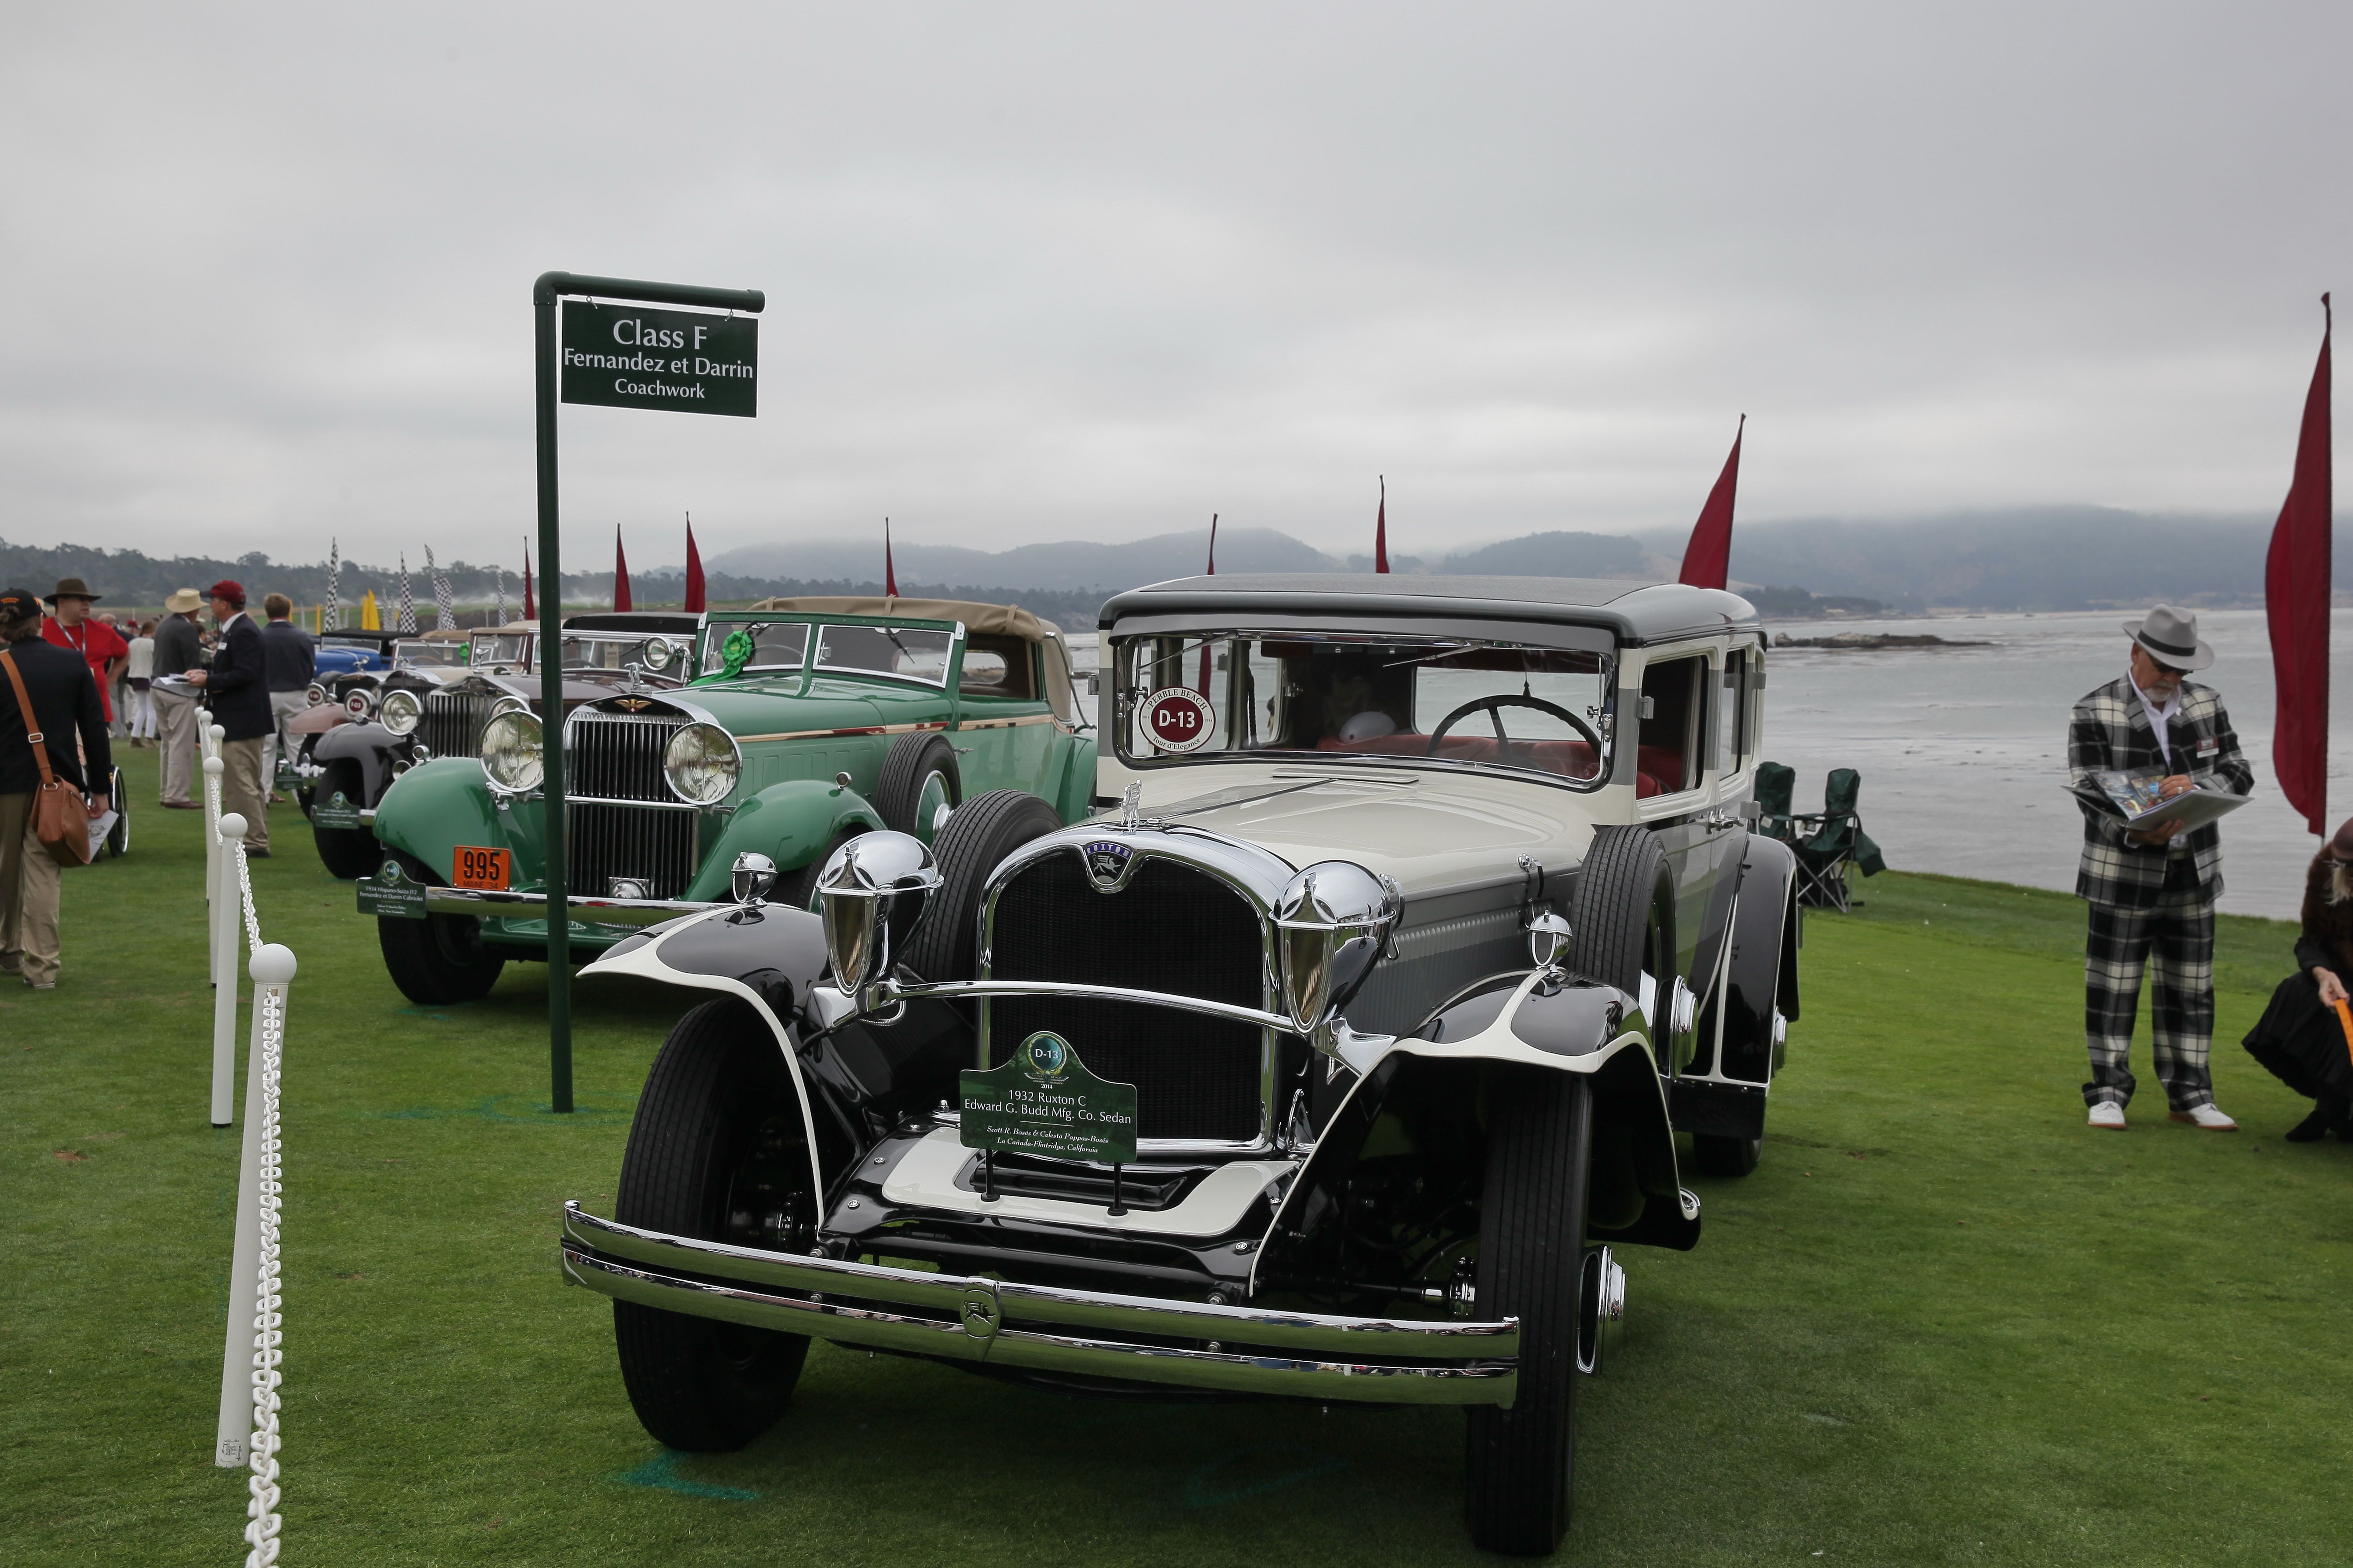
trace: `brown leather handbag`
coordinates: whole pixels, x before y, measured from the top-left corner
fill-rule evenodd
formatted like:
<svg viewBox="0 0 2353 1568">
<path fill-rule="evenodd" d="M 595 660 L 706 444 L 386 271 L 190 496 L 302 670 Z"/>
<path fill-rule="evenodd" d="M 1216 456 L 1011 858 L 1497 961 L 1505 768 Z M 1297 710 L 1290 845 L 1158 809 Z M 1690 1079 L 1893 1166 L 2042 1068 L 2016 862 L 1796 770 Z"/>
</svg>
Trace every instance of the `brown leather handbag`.
<svg viewBox="0 0 2353 1568">
<path fill-rule="evenodd" d="M 81 792 L 69 783 L 55 777 L 42 731 L 36 727 L 38 719 L 11 653 L 0 649 L 0 667 L 5 667 L 15 693 L 42 781 L 32 805 L 31 820 L 36 837 L 61 866 L 79 866 L 90 863 L 91 856 L 89 814 Z"/>
</svg>

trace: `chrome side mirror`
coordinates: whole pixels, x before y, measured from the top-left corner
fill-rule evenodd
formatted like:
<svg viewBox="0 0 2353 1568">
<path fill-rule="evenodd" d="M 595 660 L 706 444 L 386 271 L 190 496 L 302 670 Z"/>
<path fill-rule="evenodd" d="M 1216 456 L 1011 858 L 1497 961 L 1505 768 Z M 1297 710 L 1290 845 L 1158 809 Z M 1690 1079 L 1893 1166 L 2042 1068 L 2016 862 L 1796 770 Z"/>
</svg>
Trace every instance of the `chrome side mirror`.
<svg viewBox="0 0 2353 1568">
<path fill-rule="evenodd" d="M 1532 961 L 1537 968 L 1549 968 L 1556 966 L 1566 953 L 1573 933 L 1565 916 L 1547 910 L 1536 914 L 1528 921 L 1526 927 Z"/>
<path fill-rule="evenodd" d="M 1402 909 L 1401 893 L 1395 883 L 1350 862 L 1334 860 L 1316 863 L 1297 873 L 1285 886 L 1276 902 L 1284 1005 L 1300 1033 L 1313 1036 L 1349 1004 L 1368 978 L 1386 947 Z"/>
<path fill-rule="evenodd" d="M 777 878 L 778 868 L 771 857 L 746 850 L 736 857 L 731 871 L 731 895 L 738 905 L 757 905 L 765 902 Z"/>
<path fill-rule="evenodd" d="M 864 834 L 847 841 L 828 859 L 817 880 L 828 955 L 836 988 L 853 994 L 888 971 L 892 950 L 904 941 L 943 879 L 929 847 L 911 835 L 885 831 Z"/>
</svg>

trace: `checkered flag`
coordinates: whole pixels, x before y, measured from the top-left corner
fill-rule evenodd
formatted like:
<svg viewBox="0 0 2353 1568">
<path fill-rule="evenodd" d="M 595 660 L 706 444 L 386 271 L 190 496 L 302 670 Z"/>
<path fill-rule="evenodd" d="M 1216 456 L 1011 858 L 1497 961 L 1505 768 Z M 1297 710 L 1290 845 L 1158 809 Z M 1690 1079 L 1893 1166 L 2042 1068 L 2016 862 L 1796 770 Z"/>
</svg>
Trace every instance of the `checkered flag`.
<svg viewBox="0 0 2353 1568">
<path fill-rule="evenodd" d="M 495 564 L 491 568 L 494 577 L 495 603 L 495 625 L 502 626 L 508 622 L 506 594 L 504 585 L 502 566 Z"/>
<path fill-rule="evenodd" d="M 453 625 L 455 617 L 449 584 L 445 574 L 438 567 L 431 546 L 427 544 L 426 548 L 428 574 L 434 591 L 437 619 L 437 630 L 444 629 Z"/>
<path fill-rule="evenodd" d="M 394 630 L 404 635 L 413 635 L 418 630 L 409 577 L 405 560 L 405 551 L 399 556 L 400 572 L 398 605 Z"/>
<path fill-rule="evenodd" d="M 339 542 L 331 539 L 327 603 L 323 615 L 322 630 L 328 631 L 340 629 L 341 613 Z"/>
</svg>

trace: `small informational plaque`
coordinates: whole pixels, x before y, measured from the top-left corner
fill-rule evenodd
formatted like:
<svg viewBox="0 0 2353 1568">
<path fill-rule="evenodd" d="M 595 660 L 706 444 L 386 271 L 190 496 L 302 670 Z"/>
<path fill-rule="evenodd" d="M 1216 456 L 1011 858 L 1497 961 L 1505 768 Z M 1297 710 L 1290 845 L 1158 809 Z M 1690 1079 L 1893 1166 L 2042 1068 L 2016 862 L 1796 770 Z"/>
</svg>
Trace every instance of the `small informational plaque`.
<svg viewBox="0 0 2353 1568">
<path fill-rule="evenodd" d="M 337 790 L 324 799 L 313 801 L 311 821 L 315 826 L 331 829 L 353 830 L 362 827 L 359 807 L 351 802 L 342 791 Z"/>
<path fill-rule="evenodd" d="M 1182 754 L 1198 749 L 1211 739 L 1215 726 L 1215 711 L 1208 698 L 1186 687 L 1168 687 L 1155 691 L 1144 700 L 1140 711 L 1145 738 L 1159 752 Z"/>
<path fill-rule="evenodd" d="M 427 918 L 426 886 L 407 877 L 396 861 L 387 858 L 376 874 L 356 882 L 358 912 L 362 914 L 420 920 Z"/>
<path fill-rule="evenodd" d="M 561 402 L 749 417 L 756 416 L 757 319 L 567 300 L 563 306 Z"/>
<path fill-rule="evenodd" d="M 969 1148 L 1115 1164 L 1132 1163 L 1135 1160 L 1137 1094 L 1134 1085 L 1104 1081 L 1090 1071 L 1066 1039 L 1049 1030 L 1030 1034 L 1001 1066 L 987 1069 L 965 1069 L 961 1080 L 960 1139 Z"/>
<path fill-rule="evenodd" d="M 452 886 L 470 889 L 505 891 L 510 888 L 511 859 L 509 851 L 504 848 L 459 846 L 452 850 Z"/>
</svg>

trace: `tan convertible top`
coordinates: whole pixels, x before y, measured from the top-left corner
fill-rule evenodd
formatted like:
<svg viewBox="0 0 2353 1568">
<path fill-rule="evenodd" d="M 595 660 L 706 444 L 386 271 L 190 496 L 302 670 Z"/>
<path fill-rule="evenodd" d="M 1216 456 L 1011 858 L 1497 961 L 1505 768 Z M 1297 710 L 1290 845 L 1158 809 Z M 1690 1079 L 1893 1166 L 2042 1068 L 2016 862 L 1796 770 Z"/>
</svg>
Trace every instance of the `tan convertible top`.
<svg viewBox="0 0 2353 1568">
<path fill-rule="evenodd" d="M 793 598 L 773 597 L 745 606 L 754 611 L 895 617 L 940 621 L 962 621 L 968 632 L 985 635 L 1012 635 L 1035 643 L 1059 632 L 1060 628 L 1018 607 L 973 602 L 856 596 L 808 596 Z"/>
</svg>

